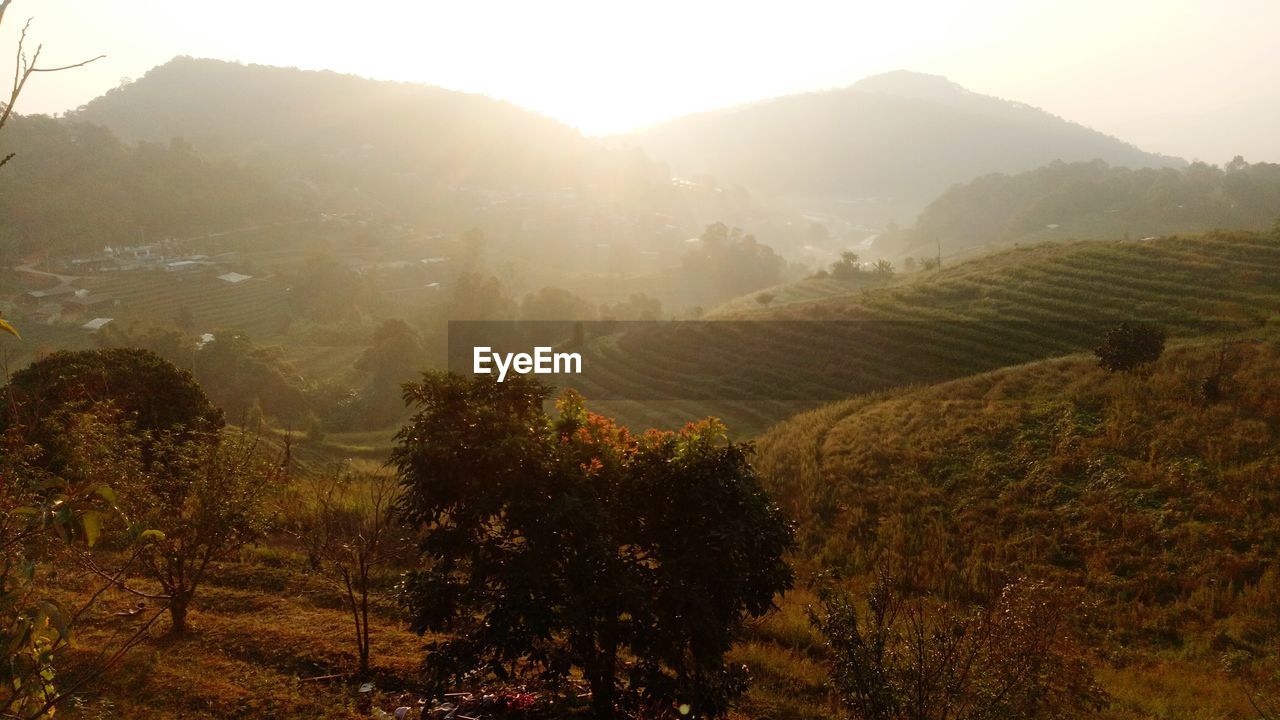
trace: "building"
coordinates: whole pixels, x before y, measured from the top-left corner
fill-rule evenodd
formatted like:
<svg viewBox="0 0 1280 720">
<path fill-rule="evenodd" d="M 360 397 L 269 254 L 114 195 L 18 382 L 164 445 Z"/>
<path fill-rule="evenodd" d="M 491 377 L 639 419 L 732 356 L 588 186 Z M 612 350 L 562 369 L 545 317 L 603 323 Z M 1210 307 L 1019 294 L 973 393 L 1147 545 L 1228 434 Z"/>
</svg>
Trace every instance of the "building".
<svg viewBox="0 0 1280 720">
<path fill-rule="evenodd" d="M 111 318 L 96 318 L 81 325 L 82 329 L 92 332 L 96 332 L 100 330 L 105 326 L 114 320 Z"/>
</svg>

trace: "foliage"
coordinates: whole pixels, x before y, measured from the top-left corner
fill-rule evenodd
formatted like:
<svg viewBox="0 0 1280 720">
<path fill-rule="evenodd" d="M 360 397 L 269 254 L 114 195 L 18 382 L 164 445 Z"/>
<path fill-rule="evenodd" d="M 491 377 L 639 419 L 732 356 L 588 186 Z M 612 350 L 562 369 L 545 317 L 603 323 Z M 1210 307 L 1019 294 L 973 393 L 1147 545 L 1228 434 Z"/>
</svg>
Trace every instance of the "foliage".
<svg viewBox="0 0 1280 720">
<path fill-rule="evenodd" d="M 458 277 L 452 291 L 452 296 L 447 309 L 446 317 L 450 320 L 483 321 L 515 319 L 516 315 L 516 306 L 499 279 L 493 276 L 484 276 L 478 273 L 468 272 Z"/>
<path fill-rule="evenodd" d="M 857 602 L 847 593 L 828 591 L 821 612 L 813 611 L 813 621 L 825 638 L 831 655 L 833 686 L 852 717 L 861 720 L 976 720 L 990 718 L 1018 718 L 1022 720 L 1076 718 L 1103 708 L 1106 697 L 1093 680 L 1088 662 L 1071 628 L 1072 604 L 1061 592 L 1044 583 L 1024 581 L 1006 587 L 987 608 L 962 609 L 912 596 L 900 582 L 883 576 L 868 591 L 865 602 Z"/>
<path fill-rule="evenodd" d="M 145 548 L 140 560 L 166 593 L 174 634 L 186 632 L 189 607 L 212 563 L 229 557 L 265 532 L 269 516 L 266 499 L 282 485 L 287 468 L 281 460 L 269 457 L 260 437 L 241 431 L 228 431 L 180 440 L 172 438 L 162 454 L 163 460 L 146 473 L 138 473 L 119 482 L 119 501 L 133 521 L 164 534 Z"/>
<path fill-rule="evenodd" d="M 781 283 L 784 263 L 771 247 L 758 241 L 756 237 L 738 228 L 731 228 L 719 222 L 707 226 L 699 239 L 699 244 L 682 258 L 681 285 L 687 289 L 693 302 L 715 301 L 746 294 Z"/>
<path fill-rule="evenodd" d="M 415 377 L 415 373 L 426 363 L 424 341 L 419 333 L 407 323 L 398 319 L 385 320 L 375 331 L 370 345 L 358 359 L 355 368 L 369 376 L 361 399 L 359 427 L 385 427 L 400 417 L 403 411 L 401 384 Z"/>
<path fill-rule="evenodd" d="M 180 369 L 148 351 L 133 349 L 106 349 L 87 351 L 61 351 L 48 355 L 14 374 L 3 390 L 8 401 L 0 410 L 0 428 L 20 433 L 30 443 L 44 446 L 44 466 L 56 471 L 60 461 L 57 451 L 59 427 L 48 423 L 60 413 L 85 411 L 108 402 L 136 432 L 145 435 L 217 430 L 223 422 L 221 413 L 212 406 L 189 372 Z"/>
<path fill-rule="evenodd" d="M 616 705 L 663 710 L 685 702 L 697 716 L 719 716 L 742 689 L 744 678 L 723 660 L 744 617 L 765 614 L 775 595 L 791 586 L 791 574 L 781 555 L 790 546 L 791 530 L 765 495 L 748 461 L 748 447 L 725 442 L 722 428 L 709 421 L 672 433 L 652 431 L 638 438 L 604 418 L 588 413 L 576 395 L 563 396 L 555 420 L 541 410 L 549 390 L 532 380 L 429 375 L 405 392 L 419 411 L 401 432 L 393 457 L 404 485 L 403 518 L 422 534 L 420 551 L 428 563 L 405 580 L 405 597 L 416 631 L 450 631 L 452 638 L 433 643 L 425 665 L 440 689 L 472 672 L 501 676 L 528 670 L 554 682 L 579 669 L 591 686 L 594 712 L 612 718 Z"/>
<path fill-rule="evenodd" d="M 831 264 L 829 273 L 832 278 L 842 281 L 849 281 L 858 277 L 862 270 L 859 255 L 851 251 L 845 251 L 841 253 L 840 259 Z"/>
<path fill-rule="evenodd" d="M 1120 372 L 1131 373 L 1148 367 L 1159 359 L 1164 352 L 1166 333 L 1159 327 L 1150 323 L 1137 323 L 1123 322 L 1110 329 L 1107 333 L 1101 345 L 1094 350 L 1100 367 L 1109 372 Z"/>
<path fill-rule="evenodd" d="M 203 345 L 195 356 L 195 377 L 209 393 L 210 400 L 223 410 L 233 422 L 242 422 L 256 400 L 268 414 L 297 426 L 303 424 L 311 409 L 306 385 L 295 369 L 288 363 L 281 348 L 256 345 L 246 333 L 235 331 L 215 332 L 213 341 Z"/>
<path fill-rule="evenodd" d="M 10 259 L 32 252 L 100 250 L 103 245 L 135 245 L 143 232 L 147 238 L 184 237 L 296 217 L 306 208 L 306 202 L 248 169 L 232 161 L 213 162 L 196 154 L 190 145 L 180 141 L 126 145 L 102 127 L 38 116 L 15 118 L 5 130 L 4 147 L 21 147 L 23 152 L 0 173 L 0 213 L 5 219 L 0 238 Z M 9 154 L 0 147 L 0 157 Z"/>
<path fill-rule="evenodd" d="M 970 180 L 943 193 L 926 208 L 904 239 L 905 249 L 931 252 L 939 240 L 953 253 L 996 244 L 1030 243 L 1050 239 L 1131 239 L 1230 228 L 1265 231 L 1274 220 L 1275 209 L 1280 202 L 1280 164 L 1242 163 L 1221 168 L 1198 162 L 1186 168 L 1140 169 L 1096 161 L 1054 164 L 1014 175 L 994 174 Z"/>
<path fill-rule="evenodd" d="M 312 566 L 338 580 L 345 597 L 354 627 L 358 674 L 362 677 L 368 674 L 370 667 L 370 607 L 377 580 L 375 573 L 394 561 L 410 556 L 411 542 L 392 514 L 400 492 L 398 477 L 384 472 L 356 475 L 337 471 L 313 474 L 304 480 L 301 499 L 307 509 L 299 519 L 294 531 L 306 549 Z"/>
<path fill-rule="evenodd" d="M 631 328 L 607 344 L 587 345 L 583 368 L 607 366 L 609 372 L 591 376 L 610 397 L 654 398 L 656 389 L 678 388 L 679 399 L 701 399 L 697 405 L 652 403 L 650 407 L 620 406 L 617 412 L 622 423 L 674 424 L 713 411 L 738 433 L 759 432 L 797 412 L 859 394 L 908 385 L 942 381 L 1054 356 L 1091 351 L 1108 328 L 1122 321 L 1154 322 L 1180 338 L 1262 325 L 1280 313 L 1280 289 L 1274 281 L 1280 247 L 1271 237 L 1241 232 L 1216 232 L 1190 238 L 1170 238 L 1149 243 L 1087 242 L 1013 249 L 952 265 L 914 281 L 852 293 L 840 282 L 813 279 L 776 289 L 779 299 L 763 309 L 748 295 L 740 305 L 716 312 L 713 319 L 772 322 L 713 322 Z"/>
<path fill-rule="evenodd" d="M 1240 342 L 1223 377 L 1219 402 L 1206 407 L 1200 391 L 1202 379 L 1218 365 L 1219 343 L 1170 349 L 1147 377 L 1112 377 L 1084 356 L 1011 368 L 935 386 L 860 398 L 825 407 L 777 427 L 760 440 L 759 466 L 776 498 L 801 521 L 799 561 L 834 570 L 854 581 L 872 578 L 879 568 L 912 568 L 912 585 L 927 589 L 935 599 L 963 606 L 982 602 L 1019 577 L 1039 578 L 1063 588 L 1079 588 L 1090 611 L 1080 617 L 1099 652 L 1136 665 L 1131 674 L 1156 673 L 1167 653 L 1178 653 L 1198 687 L 1216 686 L 1217 648 L 1237 647 L 1258 655 L 1270 653 L 1280 633 L 1275 617 L 1279 572 L 1280 525 L 1270 507 L 1279 502 L 1275 453 L 1280 416 L 1280 348 L 1273 341 Z M 1156 711 L 1150 688 L 1129 690 L 1149 713 Z"/>
<path fill-rule="evenodd" d="M 0 651 L 0 715 L 7 718 L 47 718 L 80 687 L 106 670 L 137 642 L 156 616 L 134 631 L 105 642 L 97 662 L 82 671 L 69 686 L 62 686 L 59 675 L 64 654 L 71 648 L 84 617 L 107 588 L 123 585 L 121 578 L 129 563 L 112 575 L 103 574 L 84 553 L 102 540 L 109 525 L 122 519 L 116 504 L 115 486 L 141 466 L 141 449 L 127 424 L 107 406 L 98 406 L 90 412 L 73 413 L 64 409 L 48 420 L 58 426 L 63 462 L 56 474 L 41 466 L 39 448 L 25 445 L 13 428 L 0 438 Z M 71 602 L 50 592 L 45 582 L 56 559 L 69 557 L 77 572 L 102 574 L 102 586 L 81 601 Z M 139 542 L 144 545 L 156 536 L 138 529 Z"/>
<path fill-rule="evenodd" d="M 595 320 L 597 312 L 596 307 L 587 300 L 563 288 L 546 287 L 527 295 L 520 302 L 520 317 L 524 320 L 538 321 Z"/>
<path fill-rule="evenodd" d="M 368 282 L 333 253 L 317 252 L 308 255 L 288 277 L 290 309 L 297 316 L 324 322 L 333 322 L 349 319 L 359 313 L 362 305 L 367 305 L 375 292 Z"/>
</svg>

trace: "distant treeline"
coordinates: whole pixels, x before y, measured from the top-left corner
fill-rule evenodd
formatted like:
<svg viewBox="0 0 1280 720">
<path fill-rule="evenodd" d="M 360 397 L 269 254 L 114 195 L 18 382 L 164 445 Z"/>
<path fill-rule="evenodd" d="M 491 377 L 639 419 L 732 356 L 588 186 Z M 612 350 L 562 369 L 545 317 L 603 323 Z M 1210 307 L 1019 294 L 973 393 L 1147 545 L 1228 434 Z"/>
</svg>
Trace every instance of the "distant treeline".
<svg viewBox="0 0 1280 720">
<path fill-rule="evenodd" d="M 14 118 L 6 129 L 2 150 L 17 153 L 0 178 L 0 265 L 33 251 L 54 252 L 98 248 L 105 244 L 134 244 L 296 218 L 305 206 L 302 194 L 289 191 L 238 162 L 206 159 L 181 140 L 162 143 L 125 144 L 103 127 L 34 116 Z"/>
<path fill-rule="evenodd" d="M 991 174 L 948 190 L 924 210 L 914 228 L 904 231 L 902 239 L 906 252 L 931 254 L 940 240 L 944 254 L 990 245 L 1058 239 L 1130 239 L 1224 228 L 1262 230 L 1271 227 L 1280 215 L 1280 164 L 1248 163 L 1238 157 L 1223 168 L 1197 162 L 1184 169 L 1134 169 L 1110 166 L 1104 162 L 1058 163 L 1017 175 Z"/>
</svg>

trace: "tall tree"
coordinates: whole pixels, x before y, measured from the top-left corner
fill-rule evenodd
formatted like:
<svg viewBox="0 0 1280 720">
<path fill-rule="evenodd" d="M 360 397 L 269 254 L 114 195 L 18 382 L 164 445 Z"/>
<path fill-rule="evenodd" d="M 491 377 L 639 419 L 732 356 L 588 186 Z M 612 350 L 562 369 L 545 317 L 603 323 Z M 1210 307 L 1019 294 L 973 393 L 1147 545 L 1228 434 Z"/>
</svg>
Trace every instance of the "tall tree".
<svg viewBox="0 0 1280 720">
<path fill-rule="evenodd" d="M 405 396 L 419 411 L 401 432 L 393 456 L 403 487 L 402 516 L 421 536 L 422 568 L 405 579 L 407 603 L 415 630 L 447 632 L 452 639 L 432 642 L 426 664 L 438 690 L 474 671 L 505 679 L 515 670 L 562 682 L 577 670 L 590 683 L 594 716 L 612 718 L 619 709 L 668 712 L 680 706 L 699 717 L 721 716 L 745 686 L 745 678 L 723 660 L 744 619 L 767 612 L 777 594 L 791 587 L 792 573 L 782 557 L 792 542 L 792 529 L 764 492 L 748 460 L 750 448 L 726 441 L 722 426 L 708 421 L 674 432 L 653 431 L 637 437 L 607 419 L 587 412 L 580 398 L 570 392 L 560 399 L 554 419 L 542 411 L 550 390 L 525 377 L 496 380 L 435 374 L 408 388 Z"/>
</svg>

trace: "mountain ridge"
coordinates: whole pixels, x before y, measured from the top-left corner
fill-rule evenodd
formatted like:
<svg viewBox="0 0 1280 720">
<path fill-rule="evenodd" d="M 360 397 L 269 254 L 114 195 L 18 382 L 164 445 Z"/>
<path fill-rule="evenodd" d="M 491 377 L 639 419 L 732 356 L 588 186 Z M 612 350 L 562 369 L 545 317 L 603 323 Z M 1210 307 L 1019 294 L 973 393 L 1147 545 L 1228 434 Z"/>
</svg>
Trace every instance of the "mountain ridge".
<svg viewBox="0 0 1280 720">
<path fill-rule="evenodd" d="M 840 89 L 794 94 L 688 115 L 627 135 L 625 139 L 684 173 L 712 175 L 721 181 L 786 196 L 893 197 L 904 221 L 951 185 L 994 172 L 1024 171 L 1056 161 L 1103 159 L 1113 165 L 1141 167 L 1181 167 L 1185 161 L 1143 151 L 1134 145 L 1025 104 L 972 92 L 942 76 L 896 71 L 866 78 Z"/>
</svg>

